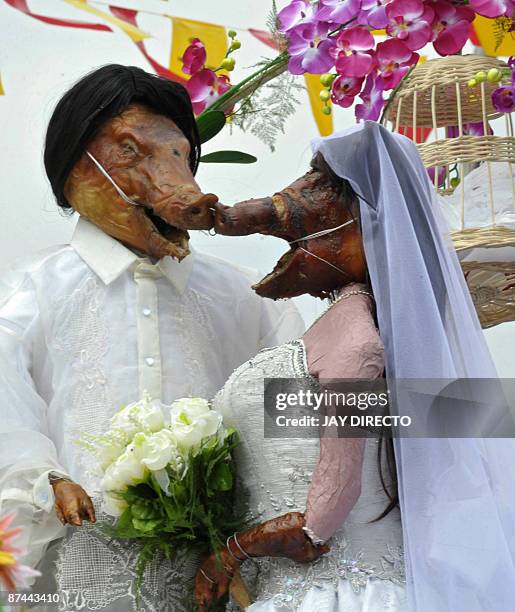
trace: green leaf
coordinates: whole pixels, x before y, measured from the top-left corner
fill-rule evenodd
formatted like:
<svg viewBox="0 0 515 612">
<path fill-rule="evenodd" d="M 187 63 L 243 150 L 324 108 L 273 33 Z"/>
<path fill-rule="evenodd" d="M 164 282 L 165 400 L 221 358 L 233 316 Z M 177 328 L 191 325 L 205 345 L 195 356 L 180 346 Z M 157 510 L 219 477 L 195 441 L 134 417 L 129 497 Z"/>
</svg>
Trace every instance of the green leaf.
<svg viewBox="0 0 515 612">
<path fill-rule="evenodd" d="M 231 163 L 246 164 L 255 163 L 258 159 L 254 156 L 240 151 L 226 150 L 224 151 L 218 151 L 201 156 L 200 162 L 207 163 Z"/>
<path fill-rule="evenodd" d="M 134 526 L 132 522 L 133 519 L 131 511 L 131 508 L 127 508 L 122 514 L 119 519 L 115 527 L 115 532 L 117 536 L 124 539 L 127 538 L 137 538 L 141 536 L 141 534 Z"/>
<path fill-rule="evenodd" d="M 141 500 L 136 502 L 131 506 L 132 514 L 135 519 L 145 520 L 154 519 L 158 519 L 161 515 L 160 508 L 155 506 L 152 502 L 148 502 L 147 500 Z"/>
<path fill-rule="evenodd" d="M 199 116 L 196 120 L 201 144 L 203 144 L 210 140 L 220 132 L 223 128 L 225 126 L 226 120 L 225 114 L 221 111 L 207 111 Z"/>
<path fill-rule="evenodd" d="M 212 474 L 210 483 L 212 488 L 216 489 L 220 491 L 228 491 L 232 489 L 233 485 L 233 480 L 232 473 L 229 464 L 225 462 L 217 465 Z"/>
<path fill-rule="evenodd" d="M 159 526 L 161 522 L 160 520 L 144 520 L 133 518 L 132 523 L 135 529 L 139 531 L 144 533 L 148 533 L 152 532 L 155 528 Z"/>
<path fill-rule="evenodd" d="M 143 483 L 135 486 L 130 486 L 125 492 L 121 493 L 121 496 L 129 505 L 138 501 L 142 499 L 147 499 L 151 500 L 156 498 L 156 493 L 148 483 Z"/>
<path fill-rule="evenodd" d="M 216 434 L 205 440 L 202 444 L 202 453 L 204 454 L 209 453 L 217 448 L 219 441 L 217 434 Z"/>
</svg>

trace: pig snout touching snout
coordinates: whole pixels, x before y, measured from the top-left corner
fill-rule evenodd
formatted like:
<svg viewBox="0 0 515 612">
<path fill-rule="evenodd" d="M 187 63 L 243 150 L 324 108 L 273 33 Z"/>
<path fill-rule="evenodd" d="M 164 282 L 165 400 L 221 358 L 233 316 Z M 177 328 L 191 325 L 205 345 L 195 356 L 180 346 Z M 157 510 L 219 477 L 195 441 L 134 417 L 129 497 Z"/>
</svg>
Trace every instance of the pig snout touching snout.
<svg viewBox="0 0 515 612">
<path fill-rule="evenodd" d="M 256 233 L 270 235 L 290 241 L 299 239 L 310 233 L 323 228 L 327 224 L 336 223 L 343 210 L 334 205 L 341 198 L 327 177 L 318 172 L 310 171 L 279 192 L 270 197 L 246 200 L 235 204 L 231 207 L 218 204 L 215 208 L 214 230 L 220 234 L 238 236 Z"/>
<path fill-rule="evenodd" d="M 169 224 L 181 229 L 201 230 L 212 229 L 214 222 L 214 206 L 218 201 L 218 197 L 212 193 L 204 194 L 192 185 L 187 184 L 183 185 L 177 185 L 167 189 L 167 193 L 165 197 L 155 202 L 148 202 L 154 213 L 155 213 Z"/>
<path fill-rule="evenodd" d="M 274 299 L 288 298 L 307 293 L 317 297 L 326 297 L 332 291 L 352 281 L 361 283 L 366 277 L 366 268 L 360 231 L 355 208 L 356 198 L 350 186 L 337 177 L 333 177 L 329 172 L 312 169 L 279 192 L 270 197 L 239 202 L 230 207 L 217 203 L 214 207 L 214 229 L 220 235 L 241 236 L 258 233 L 287 240 L 289 249 L 278 261 L 272 272 L 253 287 L 260 296 Z"/>
<path fill-rule="evenodd" d="M 281 219 L 277 204 L 272 196 L 267 198 L 253 199 L 237 203 L 233 206 L 228 206 L 218 203 L 214 206 L 214 230 L 219 234 L 233 236 L 239 236 L 248 235 L 256 233 L 278 235 L 281 231 Z"/>
</svg>

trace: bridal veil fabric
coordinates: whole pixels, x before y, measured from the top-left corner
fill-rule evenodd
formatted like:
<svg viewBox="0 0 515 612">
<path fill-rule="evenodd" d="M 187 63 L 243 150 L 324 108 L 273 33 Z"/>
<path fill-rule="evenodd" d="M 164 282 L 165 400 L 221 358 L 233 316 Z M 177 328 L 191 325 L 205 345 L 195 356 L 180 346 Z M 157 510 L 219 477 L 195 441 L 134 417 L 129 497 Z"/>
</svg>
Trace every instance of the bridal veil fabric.
<svg viewBox="0 0 515 612">
<path fill-rule="evenodd" d="M 386 374 L 390 385 L 401 379 L 493 379 L 497 376 L 458 261 L 438 208 L 437 199 L 414 142 L 373 122 L 365 122 L 329 137 L 313 141 L 313 153 L 320 152 L 337 176 L 348 180 L 360 199 L 360 213 L 365 254 L 376 303 L 380 334 L 385 346 Z M 395 444 L 410 612 L 473 612 L 506 611 L 512 609 L 515 596 L 515 440 L 506 438 L 397 437 Z M 399 413 L 403 413 L 403 397 L 400 393 L 397 404 Z"/>
</svg>

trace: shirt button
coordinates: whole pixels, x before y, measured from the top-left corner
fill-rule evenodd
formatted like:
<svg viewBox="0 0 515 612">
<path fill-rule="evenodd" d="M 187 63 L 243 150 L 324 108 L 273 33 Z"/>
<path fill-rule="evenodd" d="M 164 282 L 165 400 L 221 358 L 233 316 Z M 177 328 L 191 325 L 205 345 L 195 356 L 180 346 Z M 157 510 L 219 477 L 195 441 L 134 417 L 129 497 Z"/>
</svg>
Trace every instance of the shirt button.
<svg viewBox="0 0 515 612">
<path fill-rule="evenodd" d="M 144 316 L 146 317 L 150 316 L 151 312 L 151 309 L 147 307 L 145 309 L 144 307 L 142 311 Z"/>
<path fill-rule="evenodd" d="M 154 358 L 150 357 L 146 357 L 145 360 L 146 364 L 151 367 L 152 366 L 153 366 L 155 362 Z"/>
</svg>

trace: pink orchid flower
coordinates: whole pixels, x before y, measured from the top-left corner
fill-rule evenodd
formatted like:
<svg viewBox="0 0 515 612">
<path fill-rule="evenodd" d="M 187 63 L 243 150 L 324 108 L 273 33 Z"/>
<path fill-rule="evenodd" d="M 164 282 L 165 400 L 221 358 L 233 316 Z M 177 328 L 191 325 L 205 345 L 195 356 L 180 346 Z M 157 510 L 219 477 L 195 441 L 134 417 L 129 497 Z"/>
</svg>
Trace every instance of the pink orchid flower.
<svg viewBox="0 0 515 612">
<path fill-rule="evenodd" d="M 334 53 L 335 43 L 332 39 L 326 38 L 322 40 L 307 40 L 300 36 L 293 34 L 290 37 L 290 43 L 288 49 L 290 56 L 288 67 L 291 74 L 303 74 L 307 72 L 314 74 L 321 74 L 331 70 L 334 64 Z"/>
<path fill-rule="evenodd" d="M 183 64 L 182 71 L 186 74 L 192 75 L 203 69 L 206 61 L 206 51 L 203 43 L 198 38 L 194 38 L 183 54 L 182 60 Z"/>
<path fill-rule="evenodd" d="M 366 24 L 375 29 L 385 29 L 389 21 L 386 12 L 386 6 L 393 0 L 362 0 L 361 5 L 361 11 L 357 21 L 360 23 Z"/>
<path fill-rule="evenodd" d="M 23 554 L 24 551 L 17 547 L 13 546 L 13 541 L 21 532 L 21 528 L 9 528 L 15 517 L 15 513 L 11 513 L 0 519 L 0 590 L 3 588 L 8 591 L 13 591 L 22 589 L 28 587 L 28 579 L 32 577 L 41 576 L 40 572 L 19 563 L 18 556 Z"/>
<path fill-rule="evenodd" d="M 347 108 L 351 106 L 354 102 L 355 97 L 361 90 L 364 79 L 364 77 L 359 78 L 344 76 L 339 76 L 333 81 L 331 99 L 333 103 L 342 107 Z"/>
<path fill-rule="evenodd" d="M 375 43 L 373 36 L 366 28 L 357 26 L 347 30 L 343 30 L 338 37 L 338 46 L 341 50 L 337 58 L 335 65 L 338 73 L 350 77 L 364 77 L 371 71 L 373 64 L 373 58 L 372 53 Z"/>
<path fill-rule="evenodd" d="M 463 127 L 463 135 L 481 136 L 485 136 L 483 121 L 480 122 L 464 124 Z M 446 138 L 454 138 L 459 137 L 459 126 L 448 126 L 446 129 Z M 487 125 L 488 135 L 492 135 L 493 131 L 488 122 Z"/>
<path fill-rule="evenodd" d="M 288 45 L 288 51 L 290 56 L 289 65 L 289 71 L 293 74 L 303 74 L 307 72 L 316 74 L 320 74 L 326 72 L 332 68 L 334 64 L 334 53 L 335 41 L 327 37 L 329 27 L 327 23 L 321 22 L 316 22 L 309 24 L 302 24 L 294 27 L 288 33 L 289 44 Z"/>
<path fill-rule="evenodd" d="M 316 22 L 316 8 L 307 0 L 293 0 L 292 2 L 280 11 L 277 16 L 280 31 L 285 33 L 295 27 L 310 24 Z"/>
<path fill-rule="evenodd" d="M 470 7 L 477 13 L 486 17 L 493 18 L 505 15 L 511 18 L 515 7 L 515 3 L 511 0 L 470 0 Z"/>
<path fill-rule="evenodd" d="M 389 20 L 386 30 L 389 35 L 403 41 L 408 48 L 413 51 L 421 48 L 434 38 L 431 26 L 434 16 L 434 12 L 431 7 L 418 0 L 395 0 L 386 6 L 386 14 Z"/>
<path fill-rule="evenodd" d="M 329 24 L 325 22 L 315 21 L 315 22 L 297 25 L 287 32 L 288 44 L 288 50 L 290 54 L 297 54 L 299 53 L 303 43 L 301 39 L 308 42 L 313 42 L 317 43 L 328 38 L 328 34 L 330 26 Z"/>
<path fill-rule="evenodd" d="M 360 10 L 361 0 L 320 0 L 319 5 L 319 9 L 317 15 L 317 19 L 332 22 L 339 24 L 344 24 L 353 19 L 359 14 Z"/>
<path fill-rule="evenodd" d="M 515 57 L 511 56 L 507 63 L 511 71 L 511 85 L 502 85 L 494 90 L 491 97 L 494 108 L 499 112 L 505 113 L 512 112 L 515 108 Z"/>
<path fill-rule="evenodd" d="M 330 24 L 317 20 L 313 20 L 311 21 L 301 22 L 291 28 L 285 34 L 290 44 L 293 38 L 294 41 L 298 37 L 304 38 L 306 40 L 312 41 L 318 39 L 322 40 L 326 38 L 330 28 Z"/>
<path fill-rule="evenodd" d="M 513 56 L 511 56 L 508 60 L 507 64 L 511 71 L 512 84 L 515 84 L 515 57 Z"/>
<path fill-rule="evenodd" d="M 377 45 L 376 54 L 376 61 L 383 80 L 384 89 L 386 90 L 394 88 L 398 85 L 411 66 L 417 63 L 419 55 L 413 52 L 406 46 L 404 42 L 394 38 L 382 42 Z"/>
<path fill-rule="evenodd" d="M 207 69 L 203 69 L 196 73 L 187 81 L 186 86 L 192 102 L 194 113 L 197 115 L 202 112 L 231 87 L 229 80 L 225 75 L 217 75 L 214 71 Z"/>
<path fill-rule="evenodd" d="M 446 167 L 438 167 L 438 171 L 437 186 L 439 187 L 443 186 L 445 181 L 446 175 Z M 431 167 L 426 169 L 432 184 L 434 184 L 435 180 L 435 174 L 436 170 L 435 167 Z"/>
<path fill-rule="evenodd" d="M 492 96 L 492 101 L 495 108 L 498 112 L 507 113 L 512 112 L 515 108 L 515 85 L 506 85 L 500 87 L 493 91 Z"/>
<path fill-rule="evenodd" d="M 378 120 L 382 109 L 384 105 L 384 100 L 383 96 L 384 86 L 383 80 L 381 76 L 371 73 L 368 77 L 362 92 L 360 93 L 360 97 L 364 102 L 361 104 L 357 104 L 355 108 L 355 115 L 358 122 L 367 120 L 376 121 Z"/>
<path fill-rule="evenodd" d="M 432 25 L 434 40 L 434 48 L 440 55 L 445 56 L 458 53 L 463 47 L 469 38 L 472 28 L 471 23 L 475 16 L 474 12 L 468 7 L 455 6 L 444 0 L 439 0 L 434 4 L 435 18 Z"/>
</svg>

